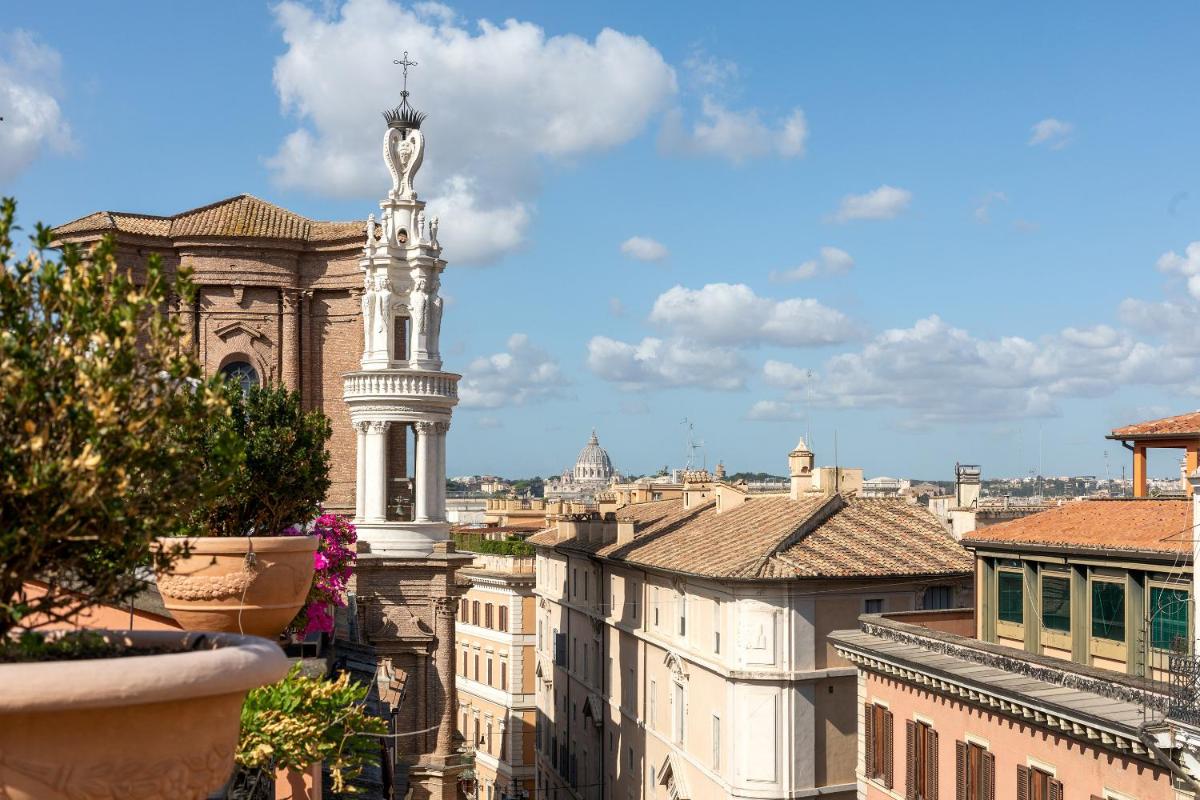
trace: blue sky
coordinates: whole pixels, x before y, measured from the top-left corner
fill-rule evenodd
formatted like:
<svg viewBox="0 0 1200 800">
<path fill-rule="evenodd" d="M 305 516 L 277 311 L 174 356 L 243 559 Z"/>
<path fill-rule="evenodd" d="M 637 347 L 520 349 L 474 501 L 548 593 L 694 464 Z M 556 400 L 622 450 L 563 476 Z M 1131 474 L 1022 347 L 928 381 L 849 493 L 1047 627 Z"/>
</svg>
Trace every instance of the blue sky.
<svg viewBox="0 0 1200 800">
<path fill-rule="evenodd" d="M 429 112 L 427 161 L 417 186 L 441 215 L 450 302 L 443 337 L 447 367 L 466 375 L 449 451 L 450 473 L 551 474 L 570 464 L 594 425 L 619 469 L 638 473 L 684 459 L 684 417 L 693 420 L 710 465 L 782 472 L 795 438 L 807 432 L 821 462 L 831 462 L 835 429 L 841 461 L 874 473 L 948 478 L 955 460 L 983 463 L 987 475 L 1092 473 L 1118 475 L 1127 458 L 1104 434 L 1116 424 L 1200 407 L 1200 243 L 1200 178 L 1195 4 L 1024 4 L 986 10 L 974 4 L 818 4 L 464 3 L 442 6 L 356 0 L 314 5 L 122 3 L 52 15 L 8 4 L 0 21 L 0 192 L 18 196 L 22 220 L 64 221 L 101 208 L 171 213 L 245 191 L 316 218 L 363 218 L 387 188 L 378 152 L 379 109 L 396 102 L 399 85 L 390 58 L 407 48 L 419 63 L 410 82 L 415 105 Z M 1172 458 L 1152 459 L 1152 474 L 1172 473 Z"/>
</svg>

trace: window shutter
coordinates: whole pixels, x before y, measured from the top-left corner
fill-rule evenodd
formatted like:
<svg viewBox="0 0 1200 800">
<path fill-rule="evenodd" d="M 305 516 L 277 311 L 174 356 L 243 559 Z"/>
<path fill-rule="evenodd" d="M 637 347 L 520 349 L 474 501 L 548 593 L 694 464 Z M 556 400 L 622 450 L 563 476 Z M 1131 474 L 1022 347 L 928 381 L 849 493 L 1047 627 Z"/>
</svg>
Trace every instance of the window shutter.
<svg viewBox="0 0 1200 800">
<path fill-rule="evenodd" d="M 883 747 L 884 768 L 883 773 L 885 786 L 889 789 L 893 788 L 894 763 L 893 756 L 893 716 L 890 711 L 884 710 L 883 715 L 884 732 Z"/>
<path fill-rule="evenodd" d="M 982 762 L 983 766 L 980 784 L 982 796 L 981 800 L 995 800 L 995 756 L 989 751 L 982 752 Z"/>
<path fill-rule="evenodd" d="M 906 800 L 917 800 L 916 785 L 916 747 L 917 725 L 914 720 L 907 720 L 906 725 L 906 779 L 905 796 Z"/>
<path fill-rule="evenodd" d="M 938 770 L 938 735 L 936 731 L 929 728 L 926 732 L 926 775 L 925 800 L 938 800 L 939 777 Z"/>
<path fill-rule="evenodd" d="M 874 753 L 875 736 L 874 725 L 874 709 L 873 704 L 864 704 L 864 771 L 866 779 L 871 779 L 875 776 Z"/>
<path fill-rule="evenodd" d="M 1053 779 L 1049 779 L 1049 800 L 1063 800 L 1063 785 L 1060 780 Z"/>
<path fill-rule="evenodd" d="M 1029 800 L 1030 788 L 1030 769 L 1023 765 L 1017 765 L 1017 800 Z"/>
<path fill-rule="evenodd" d="M 968 800 L 967 793 L 967 763 L 968 745 L 962 741 L 956 741 L 956 800 Z"/>
</svg>

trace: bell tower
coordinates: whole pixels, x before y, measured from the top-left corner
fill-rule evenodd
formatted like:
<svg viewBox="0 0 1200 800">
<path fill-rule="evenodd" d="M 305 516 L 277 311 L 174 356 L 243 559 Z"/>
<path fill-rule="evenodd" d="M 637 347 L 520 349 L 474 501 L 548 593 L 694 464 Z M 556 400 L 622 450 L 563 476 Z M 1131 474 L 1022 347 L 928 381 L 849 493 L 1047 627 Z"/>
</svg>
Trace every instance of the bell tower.
<svg viewBox="0 0 1200 800">
<path fill-rule="evenodd" d="M 439 341 L 444 304 L 438 290 L 446 261 L 441 258 L 437 218 L 426 219 L 425 202 L 419 199 L 413 183 L 424 158 L 425 138 L 420 126 L 427 116 L 410 105 L 406 86 L 407 68 L 413 64 L 404 54 L 405 86 L 399 106 L 384 112 L 383 158 L 391 176 L 391 187 L 380 204 L 380 218 L 370 215 L 366 224 L 366 238 L 359 264 L 363 275 L 361 305 L 364 334 L 361 369 L 344 375 L 344 395 L 357 436 L 356 503 L 355 520 L 361 542 L 373 553 L 418 557 L 431 554 L 434 544 L 448 539 L 445 506 L 446 440 L 460 376 L 442 371 Z M 408 476 L 408 443 L 411 439 L 414 465 Z"/>
<path fill-rule="evenodd" d="M 814 454 L 808 447 L 802 437 L 795 448 L 790 452 L 788 457 L 790 480 L 790 495 L 793 500 L 797 500 L 812 487 L 813 476 Z"/>
</svg>

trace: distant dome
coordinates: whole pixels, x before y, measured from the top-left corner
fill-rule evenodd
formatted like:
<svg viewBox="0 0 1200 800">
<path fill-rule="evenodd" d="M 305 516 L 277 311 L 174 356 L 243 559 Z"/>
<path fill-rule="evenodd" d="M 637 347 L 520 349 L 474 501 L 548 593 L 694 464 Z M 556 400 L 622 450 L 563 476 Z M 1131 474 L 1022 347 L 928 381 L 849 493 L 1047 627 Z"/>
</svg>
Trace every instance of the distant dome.
<svg viewBox="0 0 1200 800">
<path fill-rule="evenodd" d="M 593 431 L 587 445 L 582 449 L 577 459 L 573 472 L 573 476 L 576 481 L 609 481 L 613 477 L 614 471 L 608 454 L 599 444 L 595 429 Z"/>
</svg>

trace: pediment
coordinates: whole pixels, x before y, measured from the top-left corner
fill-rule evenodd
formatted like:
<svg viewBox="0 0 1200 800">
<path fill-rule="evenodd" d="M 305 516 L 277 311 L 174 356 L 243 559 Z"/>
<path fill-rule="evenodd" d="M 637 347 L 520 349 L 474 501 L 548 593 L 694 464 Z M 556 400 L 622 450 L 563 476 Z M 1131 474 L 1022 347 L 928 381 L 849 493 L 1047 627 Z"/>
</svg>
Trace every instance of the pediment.
<svg viewBox="0 0 1200 800">
<path fill-rule="evenodd" d="M 240 321 L 232 321 L 214 329 L 213 333 L 223 341 L 227 341 L 239 335 L 244 335 L 253 341 L 265 344 L 270 344 L 271 340 L 263 332 Z"/>
<path fill-rule="evenodd" d="M 664 759 L 659 769 L 658 785 L 666 787 L 669 800 L 690 800 L 691 795 L 684 781 L 684 776 L 676 771 L 673 756 L 669 753 Z"/>
</svg>

